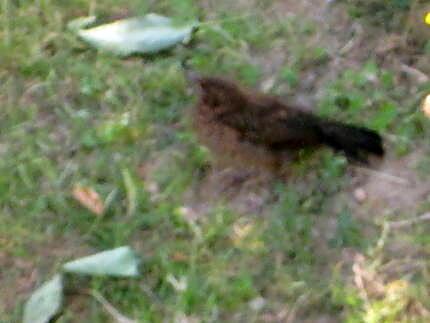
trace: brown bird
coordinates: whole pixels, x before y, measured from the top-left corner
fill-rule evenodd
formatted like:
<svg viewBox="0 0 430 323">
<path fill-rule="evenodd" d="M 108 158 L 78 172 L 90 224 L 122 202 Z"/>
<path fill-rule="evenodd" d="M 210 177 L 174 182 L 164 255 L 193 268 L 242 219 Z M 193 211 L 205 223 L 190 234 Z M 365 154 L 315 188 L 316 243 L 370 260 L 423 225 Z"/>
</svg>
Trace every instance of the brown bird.
<svg viewBox="0 0 430 323">
<path fill-rule="evenodd" d="M 363 127 L 345 124 L 340 122 L 326 119 L 305 111 L 301 108 L 285 104 L 277 97 L 261 94 L 249 89 L 244 88 L 231 81 L 216 77 L 207 77 L 193 76 L 192 81 L 197 84 L 199 91 L 199 99 L 193 113 L 193 118 L 200 140 L 213 151 L 218 159 L 238 162 L 239 165 L 262 167 L 275 171 L 281 170 L 286 161 L 296 158 L 301 148 L 327 146 L 337 151 L 343 152 L 349 160 L 366 162 L 369 154 L 383 157 L 382 137 L 374 131 Z"/>
</svg>

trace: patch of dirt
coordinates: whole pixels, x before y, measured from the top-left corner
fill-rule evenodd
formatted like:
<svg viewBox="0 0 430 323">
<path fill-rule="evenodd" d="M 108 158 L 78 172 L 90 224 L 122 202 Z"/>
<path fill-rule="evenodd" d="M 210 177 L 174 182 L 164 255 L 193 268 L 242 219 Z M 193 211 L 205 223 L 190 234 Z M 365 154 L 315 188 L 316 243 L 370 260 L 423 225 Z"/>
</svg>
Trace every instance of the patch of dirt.
<svg viewBox="0 0 430 323">
<path fill-rule="evenodd" d="M 360 217 L 379 216 L 406 213 L 412 217 L 416 215 L 415 211 L 420 204 L 430 198 L 430 184 L 426 179 L 420 178 L 416 170 L 417 165 L 424 153 L 418 151 L 399 159 L 392 156 L 387 156 L 377 170 L 372 170 L 360 169 L 356 170 L 357 174 L 357 187 L 359 187 L 365 192 L 367 197 L 363 203 L 356 202 L 351 205 L 356 211 L 356 215 Z"/>
<path fill-rule="evenodd" d="M 299 88 L 292 99 L 298 101 L 303 100 L 309 103 L 316 102 L 325 84 L 339 75 L 344 69 L 360 66 L 370 58 L 374 58 L 381 64 L 388 66 L 399 75 L 405 75 L 404 64 L 410 57 L 410 50 L 407 49 L 405 35 L 388 33 L 381 28 L 377 29 L 369 26 L 364 26 L 358 21 L 352 21 L 344 7 L 331 0 L 303 1 L 286 0 L 282 1 L 274 1 L 271 8 L 267 9 L 266 19 L 283 19 L 287 16 L 295 16 L 318 23 L 319 28 L 313 37 L 305 40 L 329 50 L 329 60 L 322 65 L 308 70 L 303 78 L 311 83 Z M 428 198 L 430 191 L 430 184 L 420 178 L 414 168 L 425 152 L 417 152 L 403 158 L 388 155 L 376 169 L 351 169 L 351 187 L 347 195 L 339 198 L 348 200 L 354 214 L 361 219 L 370 219 L 384 215 L 414 210 L 419 203 Z M 226 172 L 231 174 L 225 177 L 226 171 L 213 169 L 199 186 L 200 201 L 207 201 L 214 196 L 221 196 L 228 201 L 233 208 L 245 213 L 256 212 L 270 199 L 268 187 L 272 181 L 266 177 L 260 184 L 254 176 L 251 182 L 243 178 L 242 170 L 235 174 L 235 170 Z M 273 78 L 280 68 L 288 62 L 288 44 L 277 44 L 276 47 L 262 53 L 252 53 L 253 60 L 262 67 L 264 74 L 262 84 Z M 354 191 L 358 188 L 364 192 L 365 200 L 360 202 L 354 199 Z M 417 78 L 410 75 L 409 82 L 418 83 Z M 235 182 L 234 178 L 243 179 Z"/>
<path fill-rule="evenodd" d="M 384 64 L 389 66 L 400 74 L 405 74 L 401 69 L 402 60 L 406 60 L 409 54 L 405 47 L 404 35 L 384 32 L 383 28 L 377 29 L 363 25 L 357 21 L 352 21 L 344 7 L 329 0 L 305 1 L 285 0 L 283 1 L 274 1 L 272 6 L 266 12 L 266 19 L 275 18 L 279 20 L 289 16 L 295 16 L 317 22 L 320 28 L 308 41 L 328 49 L 330 58 L 326 63 L 306 71 L 305 79 L 310 80 L 308 85 L 297 89 L 294 100 L 303 100 L 309 103 L 317 101 L 321 91 L 326 83 L 335 78 L 346 68 L 357 67 L 370 58 L 375 58 Z M 364 219 L 391 213 L 397 213 L 413 209 L 430 194 L 430 184 L 420 179 L 414 168 L 424 152 L 417 152 L 401 159 L 394 156 L 387 156 L 375 170 L 367 169 L 351 169 L 351 188 L 346 197 L 355 214 Z M 258 212 L 270 197 L 269 187 L 272 181 L 269 177 L 252 174 L 247 174 L 252 180 L 247 179 L 243 171 L 213 169 L 199 185 L 196 191 L 200 192 L 195 200 L 208 201 L 214 196 L 221 196 L 235 209 L 245 213 Z M 288 63 L 288 44 L 278 44 L 276 47 L 262 53 L 252 53 L 253 60 L 263 68 L 263 84 L 277 73 L 282 66 Z M 354 192 L 358 187 L 366 194 L 365 201 L 360 202 L 354 199 Z M 195 192 L 189 195 L 196 196 Z"/>
<path fill-rule="evenodd" d="M 408 66 L 414 62 L 421 62 L 422 58 L 415 55 L 411 62 L 411 54 L 405 35 L 385 32 L 382 28 L 376 29 L 351 20 L 344 8 L 328 0 L 307 1 L 286 0 L 274 2 L 267 18 L 283 19 L 290 15 L 318 22 L 320 28 L 309 42 L 329 50 L 329 59 L 320 65 L 307 69 L 301 77 L 302 84 L 288 100 L 307 106 L 315 106 L 326 84 L 337 77 L 344 69 L 358 67 L 370 59 L 374 59 L 381 65 L 395 71 L 398 79 L 402 79 L 414 88 L 422 82 L 424 73 Z M 349 206 L 354 217 L 364 224 L 361 230 L 364 235 L 371 237 L 377 236 L 375 224 L 380 223 L 387 216 L 403 215 L 416 216 L 417 207 L 430 198 L 430 183 L 419 176 L 416 170 L 417 163 L 423 158 L 425 152 L 418 151 L 400 159 L 389 154 L 375 169 L 349 166 L 350 184 L 347 189 L 331 199 Z M 189 194 L 186 203 L 197 217 L 205 214 L 216 197 L 227 202 L 230 207 L 241 214 L 263 214 L 272 201 L 273 178 L 264 175 L 248 174 L 242 170 L 222 169 L 213 168 L 206 176 Z M 355 275 L 352 270 L 358 254 L 356 250 L 344 247 L 341 251 L 329 248 L 327 240 L 335 234 L 337 224 L 335 217 L 316 218 L 314 230 L 315 249 L 322 258 L 327 259 L 327 266 L 321 269 L 322 275 L 329 275 L 334 264 L 343 263 L 346 268 L 344 277 L 348 280 Z M 398 277 L 422 270 L 419 260 L 428 257 L 405 241 L 394 241 L 384 250 L 387 263 L 404 259 L 410 259 L 409 266 L 405 263 L 386 271 L 387 277 Z M 269 51 L 252 53 L 252 60 L 262 68 L 263 76 L 260 88 L 270 91 L 274 83 L 279 69 L 288 63 L 288 44 L 278 44 Z M 311 322 L 336 322 L 337 318 L 321 314 L 320 318 L 312 318 Z M 332 205 L 336 211 L 339 205 Z M 297 322 L 303 321 L 297 316 Z M 424 64 L 417 64 L 420 69 Z"/>
<path fill-rule="evenodd" d="M 317 32 L 306 38 L 306 44 L 313 47 L 321 47 L 326 49 L 328 53 L 328 60 L 310 65 L 301 72 L 301 79 L 297 89 L 285 99 L 304 106 L 313 107 L 321 96 L 324 85 L 333 80 L 345 69 L 357 68 L 370 59 L 376 60 L 379 65 L 397 70 L 398 76 L 415 86 L 428 80 L 429 65 L 427 55 L 419 55 L 411 44 L 411 33 L 386 32 L 382 27 L 365 26 L 357 20 L 353 20 L 348 14 L 346 8 L 335 1 L 329 0 L 296 1 L 291 0 L 275 1 L 267 13 L 268 19 L 281 23 L 288 17 L 294 17 L 312 22 L 318 26 Z M 253 60 L 262 68 L 264 76 L 261 84 L 272 79 L 285 64 L 289 65 L 289 57 L 290 45 L 287 40 L 285 43 L 278 44 L 268 52 L 252 53 Z M 280 96 L 284 89 L 280 88 Z"/>
<path fill-rule="evenodd" d="M 274 180 L 270 174 L 259 173 L 254 171 L 240 170 L 236 168 L 214 168 L 207 174 L 203 180 L 186 195 L 185 199 L 185 203 L 195 211 L 199 216 L 203 215 L 218 202 L 214 197 L 226 201 L 231 208 L 240 214 L 261 214 L 264 210 L 271 198 L 271 187 Z"/>
<path fill-rule="evenodd" d="M 2 287 L 2 291 L 0 294 L 0 299 L 2 299 L 0 306 L 0 313 L 6 313 L 13 310 L 14 306 L 20 301 L 26 297 L 35 285 L 39 277 L 39 272 L 34 263 L 29 260 L 15 257 L 4 252 L 0 252 L 0 268 L 3 268 L 0 272 L 0 283 Z"/>
<path fill-rule="evenodd" d="M 0 293 L 0 298 L 2 301 L 0 304 L 0 313 L 9 313 L 14 309 L 16 305 L 26 300 L 33 291 L 53 274 L 52 269 L 71 259 L 87 255 L 91 253 L 90 248 L 82 244 L 79 239 L 75 238 L 69 233 L 67 238 L 54 238 L 40 244 L 28 246 L 27 250 L 30 255 L 34 255 L 34 257 L 25 256 L 21 257 L 4 252 L 0 252 L 0 284 L 2 287 Z"/>
<path fill-rule="evenodd" d="M 274 2 L 273 7 L 267 11 L 267 19 L 275 18 L 275 22 L 290 15 L 317 22 L 320 27 L 310 41 L 313 45 L 326 48 L 329 52 L 329 59 L 319 65 L 306 69 L 301 77 L 301 85 L 288 101 L 295 101 L 306 106 L 315 106 L 327 82 L 335 79 L 345 69 L 358 67 L 371 58 L 375 59 L 378 63 L 395 71 L 398 77 L 404 76 L 409 53 L 404 35 L 389 33 L 362 25 L 356 21 L 352 22 L 345 9 L 327 0 L 307 1 L 285 0 Z M 418 151 L 402 158 L 388 154 L 380 164 L 371 168 L 348 166 L 349 184 L 345 190 L 329 198 L 334 201 L 330 208 L 335 216 L 346 204 L 352 212 L 353 217 L 359 220 L 362 234 L 373 239 L 380 234 L 378 225 L 387 216 L 405 215 L 414 216 L 418 205 L 430 197 L 430 183 L 419 176 L 415 168 L 426 152 Z M 189 191 L 184 200 L 187 215 L 194 221 L 207 214 L 209 210 L 221 200 L 238 213 L 246 216 L 251 214 L 264 216 L 273 202 L 273 185 L 275 180 L 272 176 L 236 168 L 214 166 Z M 326 263 L 319 269 L 322 277 L 330 277 L 334 264 L 342 264 L 345 281 L 354 280 L 353 267 L 360 255 L 355 248 L 329 248 L 328 241 L 336 233 L 337 221 L 336 216 L 330 217 L 316 217 L 313 229 L 313 249 Z M 389 244 L 384 250 L 387 263 L 394 262 L 393 266 L 387 266 L 385 273 L 389 280 L 422 270 L 419 260 L 426 257 L 419 248 L 414 248 L 406 241 L 398 240 Z M 277 43 L 275 47 L 263 52 L 249 54 L 253 62 L 262 67 L 263 75 L 260 87 L 270 92 L 280 68 L 288 64 L 288 43 Z M 299 312 L 293 322 L 338 322 L 341 318 L 324 314 L 304 320 L 308 314 Z M 406 80 L 412 84 L 418 84 L 420 74 L 412 71 Z M 281 321 L 278 316 L 267 314 L 267 321 Z M 403 259 L 409 259 L 409 263 L 396 264 Z M 305 179 L 299 190 L 307 185 Z M 158 195 L 155 187 L 153 196 Z M 152 164 L 157 169 L 157 163 Z"/>
</svg>

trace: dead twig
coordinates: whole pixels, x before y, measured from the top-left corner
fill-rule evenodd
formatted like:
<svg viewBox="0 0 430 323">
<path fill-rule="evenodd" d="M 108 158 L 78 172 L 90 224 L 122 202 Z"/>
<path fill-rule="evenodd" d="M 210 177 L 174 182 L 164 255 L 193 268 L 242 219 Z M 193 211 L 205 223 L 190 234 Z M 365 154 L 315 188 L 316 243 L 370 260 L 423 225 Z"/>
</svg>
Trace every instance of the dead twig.
<svg viewBox="0 0 430 323">
<path fill-rule="evenodd" d="M 408 185 L 406 186 L 412 185 L 410 181 L 404 178 L 400 177 L 390 174 L 384 172 L 378 171 L 372 169 L 359 166 L 351 166 L 355 169 L 364 173 L 366 173 L 385 179 L 396 183 L 402 185 Z"/>
<path fill-rule="evenodd" d="M 342 56 L 346 55 L 347 54 L 361 41 L 363 33 L 363 28 L 358 24 L 354 24 L 353 27 L 354 34 L 343 47 L 338 50 L 338 53 Z"/>
<path fill-rule="evenodd" d="M 402 259 L 394 259 L 384 264 L 379 267 L 379 271 L 385 273 L 383 274 L 387 275 L 387 273 L 402 273 L 403 276 L 407 273 L 415 272 L 416 271 L 425 268 L 425 261 L 421 260 L 414 259 L 408 258 L 404 258 Z"/>
<path fill-rule="evenodd" d="M 429 79 L 429 77 L 423 72 L 415 68 L 402 63 L 400 66 L 400 70 L 406 74 L 410 76 L 420 84 L 426 83 Z"/>
<path fill-rule="evenodd" d="M 286 316 L 285 321 L 286 323 L 295 322 L 296 320 L 296 316 L 297 312 L 300 308 L 302 306 L 308 301 L 309 294 L 307 293 L 300 295 L 291 308 L 287 313 L 287 318 Z"/>
<path fill-rule="evenodd" d="M 390 228 L 394 228 L 396 229 L 411 226 L 415 224 L 426 221 L 430 221 L 430 212 L 429 212 L 415 218 L 403 220 L 396 221 L 390 222 L 388 223 L 390 227 Z"/>
<path fill-rule="evenodd" d="M 129 318 L 120 313 L 117 309 L 104 298 L 101 294 L 94 290 L 91 290 L 87 292 L 98 301 L 103 307 L 114 319 L 117 323 L 137 323 L 137 321 Z"/>
</svg>

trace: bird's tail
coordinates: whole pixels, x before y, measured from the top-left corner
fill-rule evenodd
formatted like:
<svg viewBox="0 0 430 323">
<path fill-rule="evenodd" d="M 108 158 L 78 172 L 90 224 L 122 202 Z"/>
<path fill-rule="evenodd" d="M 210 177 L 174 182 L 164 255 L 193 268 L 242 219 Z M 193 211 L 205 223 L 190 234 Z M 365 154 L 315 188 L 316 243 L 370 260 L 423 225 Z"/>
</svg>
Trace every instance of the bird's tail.
<svg viewBox="0 0 430 323">
<path fill-rule="evenodd" d="M 326 144 L 336 150 L 343 151 L 349 159 L 350 158 L 361 161 L 367 161 L 367 154 L 373 154 L 379 156 L 383 156 L 384 152 L 382 140 L 381 136 L 376 132 L 367 128 L 349 125 L 334 121 L 322 121 L 319 127 L 319 131 L 322 143 Z"/>
</svg>

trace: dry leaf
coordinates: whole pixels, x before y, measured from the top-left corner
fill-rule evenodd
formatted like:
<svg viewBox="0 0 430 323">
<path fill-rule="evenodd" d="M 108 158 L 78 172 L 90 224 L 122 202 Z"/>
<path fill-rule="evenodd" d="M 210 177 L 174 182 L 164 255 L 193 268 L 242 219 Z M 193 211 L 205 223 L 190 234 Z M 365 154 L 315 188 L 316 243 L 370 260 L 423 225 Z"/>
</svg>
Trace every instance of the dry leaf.
<svg viewBox="0 0 430 323">
<path fill-rule="evenodd" d="M 233 240 L 237 241 L 237 242 L 244 239 L 251 233 L 254 228 L 254 225 L 250 223 L 235 223 L 233 227 L 233 230 L 235 238 Z"/>
<path fill-rule="evenodd" d="M 73 190 L 73 196 L 80 204 L 88 209 L 93 213 L 99 216 L 103 214 L 104 210 L 104 205 L 98 193 L 93 190 L 93 189 L 89 187 L 85 187 L 78 185 L 76 185 Z"/>
<path fill-rule="evenodd" d="M 256 227 L 254 223 L 244 222 L 240 220 L 233 225 L 233 230 L 231 238 L 234 245 L 239 248 L 244 248 L 248 250 L 255 251 L 260 250 L 265 244 L 255 235 L 250 234 L 254 232 Z"/>
<path fill-rule="evenodd" d="M 422 109 L 425 115 L 429 118 L 430 118 L 430 94 L 428 94 L 424 100 L 422 105 Z"/>
<path fill-rule="evenodd" d="M 181 252 L 176 252 L 172 254 L 170 258 L 174 261 L 177 262 L 185 262 L 189 260 L 189 257 L 185 254 Z"/>
<path fill-rule="evenodd" d="M 175 276 L 171 275 L 173 274 L 168 274 L 166 277 L 166 281 L 170 283 L 174 289 L 178 292 L 182 292 L 186 290 L 188 286 L 187 279 L 185 276 L 180 276 L 178 280 Z"/>
<path fill-rule="evenodd" d="M 376 53 L 379 55 L 386 55 L 387 53 L 399 48 L 401 48 L 405 46 L 405 39 L 404 35 L 398 34 L 391 34 L 386 37 L 380 41 L 376 48 Z"/>
</svg>

